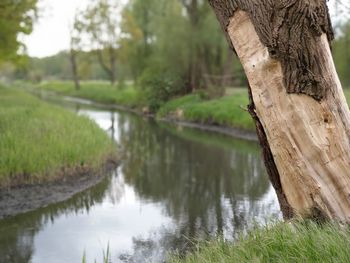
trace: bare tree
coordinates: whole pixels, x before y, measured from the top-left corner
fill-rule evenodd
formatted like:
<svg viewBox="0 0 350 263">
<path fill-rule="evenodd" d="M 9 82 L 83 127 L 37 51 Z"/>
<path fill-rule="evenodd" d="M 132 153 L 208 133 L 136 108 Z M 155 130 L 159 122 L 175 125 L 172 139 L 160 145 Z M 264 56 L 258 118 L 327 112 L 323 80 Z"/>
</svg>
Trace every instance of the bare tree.
<svg viewBox="0 0 350 263">
<path fill-rule="evenodd" d="M 74 18 L 74 21 L 70 29 L 70 48 L 69 57 L 72 69 L 72 73 L 75 86 L 75 89 L 78 90 L 80 89 L 80 85 L 78 69 L 77 57 L 77 53 L 80 48 L 80 44 L 81 40 L 80 37 L 82 30 L 82 24 L 80 20 L 79 19 L 79 14 L 77 11 L 76 14 Z"/>
</svg>

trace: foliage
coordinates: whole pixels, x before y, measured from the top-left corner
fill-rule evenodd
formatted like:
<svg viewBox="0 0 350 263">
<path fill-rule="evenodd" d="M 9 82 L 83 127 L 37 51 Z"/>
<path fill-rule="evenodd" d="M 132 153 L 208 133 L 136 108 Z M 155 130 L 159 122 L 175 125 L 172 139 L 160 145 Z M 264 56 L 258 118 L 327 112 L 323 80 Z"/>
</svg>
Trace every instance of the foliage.
<svg viewBox="0 0 350 263">
<path fill-rule="evenodd" d="M 80 32 L 84 32 L 88 39 L 90 49 L 95 51 L 98 61 L 103 69 L 109 77 L 113 86 L 116 80 L 115 76 L 116 72 L 117 52 L 119 37 L 120 37 L 119 30 L 119 22 L 117 14 L 119 10 L 119 6 L 112 1 L 108 0 L 99 0 L 91 3 L 81 15 L 85 18 L 79 21 Z"/>
<path fill-rule="evenodd" d="M 154 72 L 154 81 L 156 85 L 164 72 L 178 83 L 182 93 L 188 93 L 196 89 L 213 85 L 211 78 L 220 78 L 225 74 L 231 75 L 233 71 L 238 71 L 234 78 L 240 80 L 244 73 L 239 69 L 232 67 L 240 64 L 227 58 L 228 50 L 226 41 L 213 13 L 205 1 L 192 0 L 185 4 L 181 1 L 175 0 L 146 0 L 131 0 L 123 12 L 122 28 L 121 53 L 125 55 L 124 61 L 129 65 L 134 79 L 144 79 L 145 73 L 148 80 L 152 79 L 149 72 Z M 148 89 L 158 89 L 158 87 L 148 85 Z M 154 69 L 165 69 L 158 71 Z M 140 83 L 141 88 L 144 83 Z"/>
<path fill-rule="evenodd" d="M 33 80 L 29 77 L 34 73 L 39 72 L 43 80 L 71 80 L 73 76 L 69 59 L 69 55 L 67 51 L 63 51 L 55 55 L 43 58 L 30 58 L 28 70 L 22 72 L 18 72 L 16 79 L 22 79 L 29 78 L 29 80 Z M 82 80 L 94 79 L 95 80 L 108 80 L 108 77 L 101 67 L 97 60 L 96 56 L 91 52 L 78 51 L 77 55 L 79 58 L 78 62 L 79 68 L 79 78 Z"/>
<path fill-rule="evenodd" d="M 2 0 L 0 4 L 0 63 L 4 61 L 14 61 L 19 62 L 19 54 L 24 54 L 24 46 L 18 38 L 19 34 L 27 34 L 31 33 L 33 25 L 33 21 L 36 16 L 36 6 L 37 0 L 20 0 L 16 1 L 10 0 Z"/>
<path fill-rule="evenodd" d="M 147 106 L 151 112 L 155 112 L 166 102 L 176 95 L 180 94 L 182 90 L 181 78 L 171 72 L 164 69 L 154 68 L 152 67 L 145 70 L 140 78 L 139 82 L 141 86 L 144 90 L 143 93 L 146 99 Z"/>
<path fill-rule="evenodd" d="M 62 169 L 67 171 L 85 167 L 94 169 L 100 166 L 114 151 L 115 147 L 111 142 L 107 135 L 92 121 L 85 117 L 78 117 L 73 113 L 54 106 L 49 105 L 31 96 L 19 91 L 0 87 L 0 184 L 5 185 L 11 183 L 14 179 L 19 180 L 23 183 L 34 183 L 34 182 L 51 180 L 64 174 Z"/>
<path fill-rule="evenodd" d="M 168 261 L 172 263 L 189 263 L 200 262 L 204 263 L 215 262 L 282 262 L 300 262 L 304 263 L 323 262 L 350 262 L 350 231 L 349 227 L 342 227 L 332 224 L 320 225 L 310 222 L 298 222 L 296 223 L 276 223 L 272 225 L 261 227 L 257 226 L 245 236 L 242 233 L 237 240 L 233 243 L 219 239 L 215 240 L 199 245 L 195 251 L 184 258 L 178 256 L 174 256 Z"/>
</svg>

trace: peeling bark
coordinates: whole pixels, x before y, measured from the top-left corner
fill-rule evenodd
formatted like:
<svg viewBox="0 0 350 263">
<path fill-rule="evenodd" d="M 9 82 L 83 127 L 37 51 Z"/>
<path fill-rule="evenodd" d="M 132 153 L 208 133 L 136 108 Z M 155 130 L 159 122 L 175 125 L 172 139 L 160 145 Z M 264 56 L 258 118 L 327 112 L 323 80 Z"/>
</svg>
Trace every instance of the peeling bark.
<svg viewBox="0 0 350 263">
<path fill-rule="evenodd" d="M 212 5 L 236 52 L 242 63 L 250 84 L 251 100 L 249 110 L 256 122 L 257 130 L 268 172 L 279 199 L 281 208 L 285 218 L 296 216 L 321 220 L 332 219 L 343 222 L 350 222 L 350 113 L 334 66 L 329 43 L 332 34 L 329 28 L 328 15 L 324 0 L 274 1 L 272 16 L 265 12 L 261 3 L 268 3 L 272 1 L 241 1 L 209 0 Z M 275 31 L 278 14 L 286 14 L 282 17 L 289 17 L 292 9 L 300 6 L 303 16 L 296 21 L 305 32 L 303 40 L 298 48 L 281 49 L 280 43 L 287 43 L 280 32 L 291 32 L 289 39 L 292 43 L 300 41 L 299 25 L 294 25 L 279 23 Z M 277 43 L 276 53 L 271 53 L 270 43 Z M 262 37 L 261 30 L 265 30 L 271 39 L 267 40 Z M 284 58 L 283 51 L 297 56 Z M 266 15 L 263 19 L 260 13 Z M 279 32 L 276 36 L 272 32 Z"/>
<path fill-rule="evenodd" d="M 276 59 L 281 62 L 284 75 L 284 81 L 288 93 L 302 93 L 310 96 L 317 100 L 321 100 L 325 95 L 327 89 L 329 88 L 323 79 L 321 70 L 319 67 L 319 59 L 320 55 L 317 46 L 317 40 L 323 33 L 327 34 L 328 40 L 333 40 L 333 33 L 327 7 L 325 0 L 262 0 L 258 1 L 254 0 L 209 0 L 216 13 L 219 20 L 225 29 L 228 26 L 230 17 L 232 17 L 235 11 L 240 10 L 247 12 L 253 24 L 261 42 L 267 47 L 271 57 Z"/>
</svg>

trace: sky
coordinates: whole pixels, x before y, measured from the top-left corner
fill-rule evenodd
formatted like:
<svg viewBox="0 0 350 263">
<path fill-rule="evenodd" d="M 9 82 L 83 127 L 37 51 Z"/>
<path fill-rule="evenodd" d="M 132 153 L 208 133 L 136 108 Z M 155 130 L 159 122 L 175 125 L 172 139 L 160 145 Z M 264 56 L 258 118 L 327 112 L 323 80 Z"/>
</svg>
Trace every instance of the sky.
<svg viewBox="0 0 350 263">
<path fill-rule="evenodd" d="M 24 37 L 24 42 L 26 45 L 29 56 L 42 57 L 53 55 L 61 51 L 69 48 L 70 39 L 69 28 L 73 21 L 74 15 L 77 8 L 84 8 L 88 4 L 89 0 L 39 0 L 39 4 L 40 16 L 39 20 L 35 23 L 33 32 L 28 36 Z"/>
<path fill-rule="evenodd" d="M 91 0 L 39 0 L 39 8 L 41 11 L 41 16 L 34 26 L 34 29 L 31 35 L 24 37 L 24 42 L 27 47 L 27 51 L 30 56 L 37 57 L 42 57 L 54 55 L 60 51 L 69 49 L 69 44 L 70 40 L 69 29 L 73 21 L 74 15 L 77 9 L 84 9 Z M 335 0 L 330 0 L 328 5 L 333 6 Z M 128 0 L 113 0 L 115 1 L 124 3 Z M 331 13 L 334 13 L 332 7 L 331 9 Z M 349 0 L 345 0 L 346 3 Z"/>
</svg>

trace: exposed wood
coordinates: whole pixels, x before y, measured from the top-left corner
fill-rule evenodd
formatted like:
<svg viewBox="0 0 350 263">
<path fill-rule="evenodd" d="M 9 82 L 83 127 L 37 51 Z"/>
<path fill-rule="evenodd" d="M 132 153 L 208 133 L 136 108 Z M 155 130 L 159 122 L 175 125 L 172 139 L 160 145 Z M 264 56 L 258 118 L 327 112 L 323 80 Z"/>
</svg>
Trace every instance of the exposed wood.
<svg viewBox="0 0 350 263">
<path fill-rule="evenodd" d="M 223 28 L 226 29 L 230 19 L 237 10 L 245 11 L 249 17 L 262 44 L 268 48 L 270 56 L 281 62 L 284 79 L 285 88 L 290 93 L 302 93 L 311 96 L 317 100 L 321 100 L 325 95 L 326 90 L 329 88 L 323 78 L 319 60 L 318 39 L 322 34 L 326 34 L 329 40 L 333 39 L 333 32 L 327 7 L 326 0 L 234 0 L 209 0 Z"/>
<path fill-rule="evenodd" d="M 287 94 L 282 66 L 280 61 L 271 58 L 268 49 L 261 41 L 249 16 L 246 12 L 238 10 L 230 19 L 227 28 L 228 34 L 246 72 L 251 87 L 252 97 L 254 102 L 256 116 L 266 136 L 273 159 L 278 171 L 280 183 L 288 204 L 296 215 L 326 219 L 334 219 L 350 222 L 350 113 L 333 62 L 327 37 L 325 33 L 317 39 L 317 48 L 320 62 L 318 66 L 325 84 L 328 88 L 322 100 L 318 101 L 310 96 L 299 94 Z"/>
<path fill-rule="evenodd" d="M 290 205 L 284 192 L 280 178 L 279 172 L 276 165 L 264 128 L 256 112 L 256 108 L 253 100 L 252 89 L 248 84 L 248 91 L 250 104 L 248 106 L 248 110 L 253 119 L 255 123 L 258 139 L 262 150 L 262 154 L 269 178 L 274 188 L 278 198 L 280 206 L 284 219 L 289 219 L 293 218 L 295 214 L 291 205 Z"/>
</svg>

